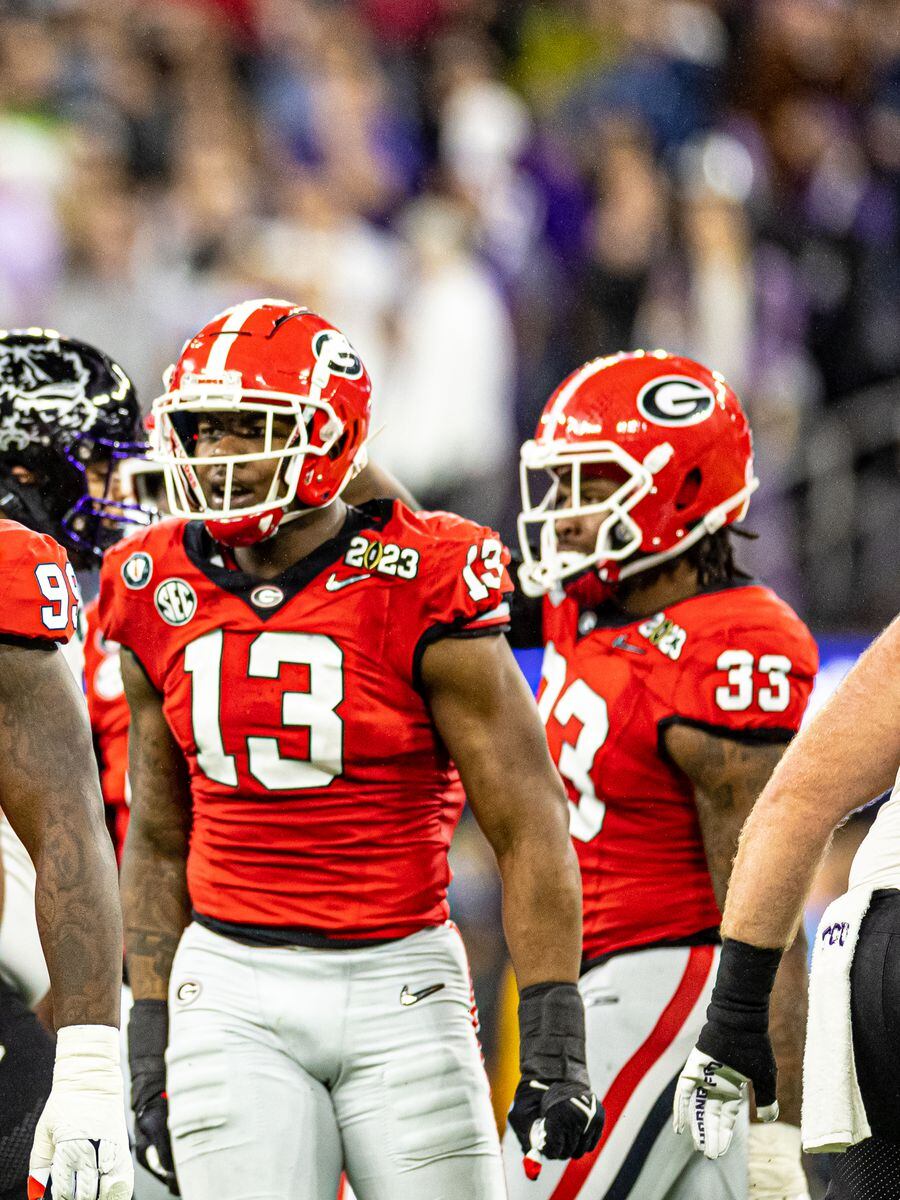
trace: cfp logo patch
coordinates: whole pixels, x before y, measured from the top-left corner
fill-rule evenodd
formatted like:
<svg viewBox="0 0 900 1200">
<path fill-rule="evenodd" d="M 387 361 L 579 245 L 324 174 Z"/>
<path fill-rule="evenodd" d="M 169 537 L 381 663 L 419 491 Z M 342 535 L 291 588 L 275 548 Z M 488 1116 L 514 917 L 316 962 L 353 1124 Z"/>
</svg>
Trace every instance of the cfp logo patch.
<svg viewBox="0 0 900 1200">
<path fill-rule="evenodd" d="M 715 406 L 715 396 L 709 388 L 694 379 L 678 376 L 667 376 L 653 380 L 641 389 L 637 398 L 637 406 L 642 415 L 655 424 L 672 427 L 698 424 L 711 416 Z"/>
<path fill-rule="evenodd" d="M 180 578 L 171 578 L 162 582 L 157 588 L 154 595 L 154 602 L 158 612 L 165 622 L 173 626 L 182 626 L 191 620 L 197 610 L 197 597 L 192 587 Z"/>
<path fill-rule="evenodd" d="M 317 359 L 325 362 L 331 372 L 350 378 L 360 378 L 363 372 L 361 361 L 345 336 L 335 330 L 322 330 L 315 335 L 312 342 L 313 351 Z"/>
<path fill-rule="evenodd" d="M 138 590 L 144 588 L 150 581 L 153 571 L 153 561 L 149 554 L 142 552 L 136 552 L 129 557 L 122 566 L 121 572 L 124 583 L 130 590 Z"/>
</svg>

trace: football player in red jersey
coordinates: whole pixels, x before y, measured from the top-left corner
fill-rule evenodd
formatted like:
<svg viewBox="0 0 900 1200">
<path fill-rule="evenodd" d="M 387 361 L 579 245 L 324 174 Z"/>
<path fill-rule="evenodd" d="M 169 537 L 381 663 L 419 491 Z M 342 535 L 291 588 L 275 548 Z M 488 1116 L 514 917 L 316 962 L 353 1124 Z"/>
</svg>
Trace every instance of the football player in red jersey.
<svg viewBox="0 0 900 1200">
<path fill-rule="evenodd" d="M 0 948 L 0 1037 L 4 1050 L 0 1100 L 0 1196 L 24 1196 L 28 1171 L 28 1143 L 35 1132 L 29 1195 L 40 1196 L 51 1171 L 54 1196 L 73 1196 L 76 1186 L 102 1196 L 130 1197 L 132 1170 L 124 1119 L 118 1040 L 121 928 L 113 855 L 105 830 L 86 714 L 79 686 L 56 647 L 74 644 L 80 601 L 75 573 L 63 548 L 45 533 L 54 529 L 75 549 L 102 518 L 87 502 L 86 472 L 94 466 L 94 451 L 127 400 L 130 384 L 90 348 L 49 331 L 32 329 L 0 333 L 0 511 L 20 521 L 0 521 L 0 693 L 6 742 L 0 768 L 0 851 L 3 879 Z M 56 1049 L 31 1009 L 52 982 L 52 1015 L 59 1033 Z M 54 472 L 42 473 L 52 459 Z"/>
<path fill-rule="evenodd" d="M 129 1035 L 139 1150 L 192 1200 L 333 1197 L 343 1165 L 358 1198 L 505 1197 L 502 1164 L 475 1029 L 465 953 L 447 911 L 447 848 L 462 805 L 455 762 L 476 816 L 496 851 L 504 881 L 506 934 L 522 988 L 522 1081 L 513 1116 L 550 1158 L 570 1158 L 593 1148 L 603 1120 L 584 1063 L 584 1012 L 578 989 L 580 889 L 563 796 L 530 695 L 504 639 L 509 583 L 504 549 L 492 532 L 449 514 L 417 514 L 393 499 L 350 508 L 340 494 L 364 462 L 370 403 L 369 377 L 344 336 L 306 309 L 260 300 L 228 309 L 187 343 L 154 410 L 155 453 L 164 465 L 172 519 L 129 538 L 107 555 L 100 584 L 103 632 L 119 643 L 131 715 L 132 814 L 121 871 L 127 955 L 136 1002 Z"/>
<path fill-rule="evenodd" d="M 60 545 L 15 523 L 1 520 L 0 535 L 0 809 L 33 863 L 37 918 L 52 991 L 57 1040 L 50 1093 L 41 1111 L 53 1055 L 40 1026 L 10 977 L 0 987 L 0 1035 L 4 1049 L 4 1069 L 0 1092 L 1 1196 L 23 1196 L 27 1166 L 29 1198 L 41 1197 L 51 1175 L 54 1197 L 75 1200 L 77 1186 L 107 1200 L 128 1200 L 132 1193 L 132 1168 L 124 1117 L 118 1034 L 121 926 L 112 849 L 106 830 L 83 698 L 56 645 L 71 639 L 79 598 L 74 573 Z M 33 1133 L 30 1163 L 21 1161 Z"/>
<path fill-rule="evenodd" d="M 671 1129 L 672 1094 L 680 1068 L 702 1025 L 718 961 L 721 910 L 740 827 L 803 715 L 817 667 L 817 648 L 802 622 L 776 595 L 744 574 L 733 562 L 730 525 L 744 517 L 754 485 L 750 431 L 739 401 L 720 375 L 690 360 L 665 354 L 638 352 L 593 360 L 567 378 L 548 401 L 534 439 L 522 447 L 521 584 L 531 597 L 542 597 L 545 650 L 539 707 L 569 800 L 571 831 L 580 862 L 584 897 L 584 940 L 580 987 L 587 1013 L 588 1063 L 591 1079 L 606 1109 L 606 1128 L 596 1151 L 571 1164 L 547 1164 L 537 1185 L 521 1183 L 516 1137 L 507 1134 L 508 1184 L 512 1200 L 682 1200 L 736 1200 L 749 1195 L 775 1200 L 806 1196 L 798 1129 L 806 974 L 802 945 L 785 956 L 771 1034 L 779 1057 L 783 1123 L 740 1127 L 741 1151 L 714 1164 L 701 1159 Z"/>
</svg>

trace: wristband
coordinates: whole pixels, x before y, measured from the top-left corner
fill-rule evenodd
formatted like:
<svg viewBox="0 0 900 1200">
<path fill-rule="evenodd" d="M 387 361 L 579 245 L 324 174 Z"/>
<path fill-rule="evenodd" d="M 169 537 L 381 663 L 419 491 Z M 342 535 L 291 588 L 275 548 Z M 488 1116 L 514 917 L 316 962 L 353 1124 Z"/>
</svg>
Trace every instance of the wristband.
<svg viewBox="0 0 900 1200">
<path fill-rule="evenodd" d="M 707 1021 L 720 1021 L 728 1026 L 733 1023 L 729 1018 L 733 1015 L 739 1018 L 738 1024 L 743 1030 L 767 1032 L 770 996 L 784 949 L 763 949 L 741 941 L 726 938 L 723 943 L 716 981 L 707 1012 Z"/>
<path fill-rule="evenodd" d="M 576 984 L 571 983 L 551 982 L 533 985 L 522 990 L 518 1011 L 520 1034 L 520 1068 L 522 1080 L 568 1081 L 590 1088 L 586 1062 L 584 1006 Z"/>
<path fill-rule="evenodd" d="M 89 1024 L 67 1026 L 58 1030 L 53 1081 L 54 1088 L 90 1089 L 100 1092 L 116 1091 L 121 1084 L 120 1051 L 120 1035 L 117 1027 Z"/>
<path fill-rule="evenodd" d="M 132 1108 L 138 1113 L 153 1097 L 165 1090 L 165 1064 L 164 1057 L 168 1039 L 168 1008 L 166 1000 L 136 1000 L 130 1012 L 128 1031 L 128 1055 L 132 1086 L 131 1090 Z"/>
</svg>

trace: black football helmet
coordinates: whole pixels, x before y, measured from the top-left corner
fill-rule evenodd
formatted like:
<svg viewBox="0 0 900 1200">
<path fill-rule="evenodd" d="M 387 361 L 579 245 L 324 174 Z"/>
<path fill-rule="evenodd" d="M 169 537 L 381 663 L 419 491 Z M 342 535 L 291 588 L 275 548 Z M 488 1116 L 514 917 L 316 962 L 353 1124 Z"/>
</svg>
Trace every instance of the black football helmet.
<svg viewBox="0 0 900 1200">
<path fill-rule="evenodd" d="M 114 496 L 114 477 L 118 461 L 145 454 L 137 399 L 132 381 L 117 363 L 94 347 L 51 330 L 33 329 L 0 331 L 0 511 L 5 516 L 56 538 L 70 551 L 78 567 L 96 565 L 105 549 L 124 535 L 126 525 L 148 524 L 151 518 L 138 504 Z"/>
</svg>

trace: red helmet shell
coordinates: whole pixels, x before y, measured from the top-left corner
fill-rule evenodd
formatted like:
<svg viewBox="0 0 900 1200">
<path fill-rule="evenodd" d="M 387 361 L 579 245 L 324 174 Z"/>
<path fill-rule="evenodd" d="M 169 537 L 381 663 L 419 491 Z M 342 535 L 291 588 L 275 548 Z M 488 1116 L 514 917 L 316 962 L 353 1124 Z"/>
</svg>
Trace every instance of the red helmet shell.
<svg viewBox="0 0 900 1200">
<path fill-rule="evenodd" d="M 571 374 L 553 393 L 539 420 L 535 440 L 541 447 L 566 446 L 571 453 L 579 444 L 614 443 L 641 464 L 660 446 L 672 447 L 664 466 L 654 471 L 652 488 L 630 511 L 642 532 L 640 553 L 655 554 L 673 548 L 702 518 L 753 482 L 752 436 L 739 399 L 720 374 L 690 359 L 658 351 L 639 351 L 591 361 Z M 723 523 L 740 520 L 747 504 L 731 509 Z"/>
<path fill-rule="evenodd" d="M 368 434 L 371 411 L 371 381 L 364 366 L 343 335 L 321 316 L 285 301 L 261 300 L 238 305 L 217 316 L 186 343 L 167 383 L 169 394 L 179 391 L 188 376 L 211 377 L 238 374 L 242 391 L 255 393 L 254 399 L 258 404 L 261 393 L 272 393 L 271 401 L 276 407 L 283 396 L 310 396 L 317 366 L 327 364 L 327 376 L 317 398 L 330 405 L 343 430 L 328 455 L 304 455 L 297 478 L 296 499 L 302 507 L 314 508 L 329 504 L 339 493 Z M 307 427 L 311 445 L 328 438 L 329 414 L 321 408 L 310 411 Z"/>
</svg>

